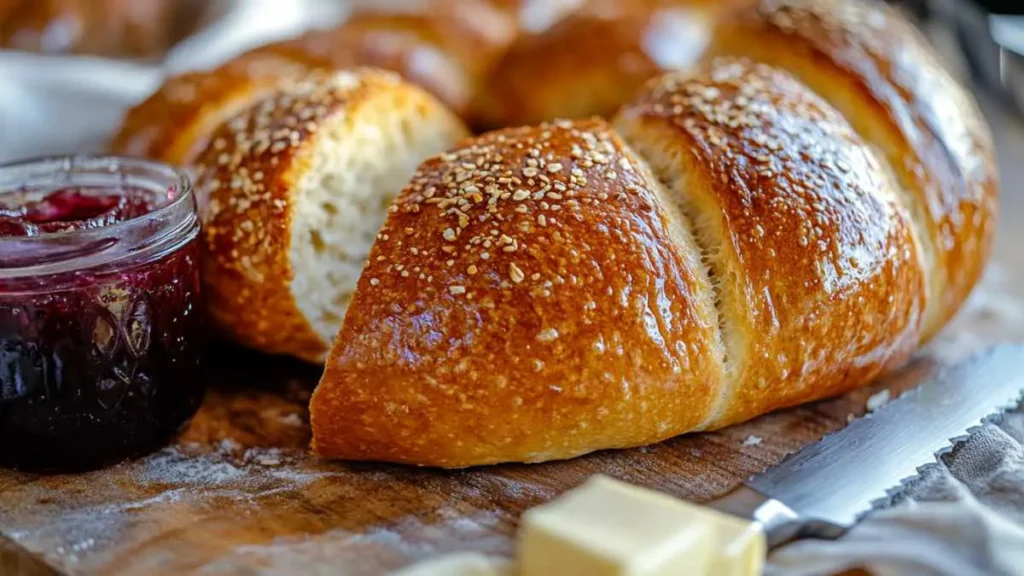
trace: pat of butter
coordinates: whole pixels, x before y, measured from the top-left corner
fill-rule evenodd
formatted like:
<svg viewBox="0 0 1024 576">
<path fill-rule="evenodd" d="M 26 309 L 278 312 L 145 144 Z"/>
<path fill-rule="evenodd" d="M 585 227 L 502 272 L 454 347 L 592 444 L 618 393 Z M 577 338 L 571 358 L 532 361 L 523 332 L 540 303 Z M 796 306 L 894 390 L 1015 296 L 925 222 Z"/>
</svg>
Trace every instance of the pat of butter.
<svg viewBox="0 0 1024 576">
<path fill-rule="evenodd" d="M 755 576 L 761 573 L 766 548 L 763 534 L 759 525 L 659 493 L 630 485 L 597 475 L 578 488 L 545 505 L 529 510 L 522 518 L 519 537 L 519 556 L 520 576 L 670 576 L 707 574 L 733 576 Z"/>
<path fill-rule="evenodd" d="M 762 573 L 767 551 L 766 539 L 762 526 L 758 523 L 740 518 L 708 508 L 700 508 L 698 512 L 709 515 L 715 534 L 715 549 L 708 574 L 716 576 L 758 576 Z"/>
</svg>

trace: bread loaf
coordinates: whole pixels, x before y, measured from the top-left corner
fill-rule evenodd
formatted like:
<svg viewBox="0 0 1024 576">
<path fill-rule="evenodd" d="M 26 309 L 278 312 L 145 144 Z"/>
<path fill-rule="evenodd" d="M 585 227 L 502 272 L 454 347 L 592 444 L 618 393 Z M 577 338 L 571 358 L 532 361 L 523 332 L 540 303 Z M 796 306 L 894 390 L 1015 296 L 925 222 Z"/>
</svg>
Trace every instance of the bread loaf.
<svg viewBox="0 0 1024 576">
<path fill-rule="evenodd" d="M 594 450 L 645 444 L 687 432 L 723 427 L 780 408 L 835 395 L 866 383 L 903 360 L 953 316 L 985 265 L 994 225 L 998 186 L 990 136 L 970 96 L 953 81 L 911 26 L 888 8 L 852 2 L 799 0 L 760 0 L 726 17 L 712 38 L 709 58 L 696 72 L 668 74 L 649 83 L 614 115 L 613 128 L 598 120 L 557 123 L 488 133 L 423 166 L 400 197 L 374 247 L 311 405 L 315 451 L 326 457 L 391 461 L 449 467 L 566 458 Z M 424 275 L 412 281 L 400 275 L 411 267 Z"/>
<path fill-rule="evenodd" d="M 981 274 L 993 241 L 999 184 L 991 135 L 973 99 L 944 68 L 919 32 L 893 9 L 881 3 L 838 0 L 761 0 L 754 9 L 737 12 L 721 23 L 710 53 L 745 56 L 786 69 L 835 106 L 879 153 L 885 167 L 892 172 L 904 202 L 918 224 L 916 231 L 925 256 L 930 299 L 925 313 L 923 337 L 931 337 L 955 314 Z"/>
<path fill-rule="evenodd" d="M 694 77 L 670 75 L 647 87 L 617 118 L 620 136 L 599 120 L 507 130 L 485 135 L 424 164 L 402 194 L 377 240 L 311 406 L 315 451 L 324 456 L 457 467 L 508 461 L 537 461 L 570 457 L 597 449 L 640 445 L 753 417 L 774 409 L 837 394 L 865 382 L 908 355 L 917 344 L 925 295 L 923 262 L 910 217 L 873 152 L 832 108 L 783 72 L 741 60 L 716 61 Z"/>
<path fill-rule="evenodd" d="M 699 61 L 711 39 L 717 13 L 729 3 L 725 0 L 592 0 L 551 26 L 534 33 L 522 33 L 492 68 L 474 102 L 473 123 L 486 128 L 523 125 L 559 118 L 583 118 L 593 115 L 609 116 L 649 79 L 665 71 L 689 68 Z"/>
<path fill-rule="evenodd" d="M 428 94 L 390 74 L 369 69 L 349 72 L 313 73 L 300 81 L 288 82 L 217 129 L 197 161 L 196 185 L 204 227 L 202 267 L 206 301 L 216 328 L 234 341 L 272 354 L 287 354 L 313 362 L 321 361 L 338 329 L 360 270 L 390 203 L 422 159 L 445 150 L 466 134 L 461 122 Z"/>
</svg>

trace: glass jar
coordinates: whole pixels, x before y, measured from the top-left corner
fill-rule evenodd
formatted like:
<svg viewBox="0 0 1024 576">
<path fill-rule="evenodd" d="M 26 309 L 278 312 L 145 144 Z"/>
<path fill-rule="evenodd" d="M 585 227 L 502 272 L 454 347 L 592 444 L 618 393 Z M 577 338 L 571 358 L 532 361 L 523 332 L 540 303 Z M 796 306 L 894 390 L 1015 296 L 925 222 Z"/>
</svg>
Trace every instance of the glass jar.
<svg viewBox="0 0 1024 576">
<path fill-rule="evenodd" d="M 201 403 L 204 387 L 200 372 L 200 354 L 203 344 L 203 322 L 198 269 L 199 217 L 188 177 L 169 166 L 142 160 L 110 157 L 65 157 L 24 161 L 0 166 L 0 465 L 32 470 L 77 470 L 93 468 L 152 450 L 167 442 L 190 419 Z"/>
</svg>

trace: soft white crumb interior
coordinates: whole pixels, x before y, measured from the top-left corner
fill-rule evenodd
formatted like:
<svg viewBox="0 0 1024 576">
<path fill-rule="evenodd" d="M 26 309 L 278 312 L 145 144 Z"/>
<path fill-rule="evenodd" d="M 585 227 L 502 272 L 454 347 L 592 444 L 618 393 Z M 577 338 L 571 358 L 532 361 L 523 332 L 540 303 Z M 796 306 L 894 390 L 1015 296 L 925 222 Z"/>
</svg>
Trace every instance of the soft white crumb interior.
<svg viewBox="0 0 1024 576">
<path fill-rule="evenodd" d="M 407 183 L 420 163 L 425 159 L 448 149 L 461 134 L 454 119 L 424 99 L 410 97 L 409 92 L 401 91 L 396 95 L 380 95 L 364 103 L 346 116 L 336 116 L 320 129 L 310 149 L 310 163 L 294 196 L 291 252 L 290 257 L 293 267 L 292 293 L 301 312 L 328 345 L 339 329 L 367 257 L 392 201 Z"/>
</svg>

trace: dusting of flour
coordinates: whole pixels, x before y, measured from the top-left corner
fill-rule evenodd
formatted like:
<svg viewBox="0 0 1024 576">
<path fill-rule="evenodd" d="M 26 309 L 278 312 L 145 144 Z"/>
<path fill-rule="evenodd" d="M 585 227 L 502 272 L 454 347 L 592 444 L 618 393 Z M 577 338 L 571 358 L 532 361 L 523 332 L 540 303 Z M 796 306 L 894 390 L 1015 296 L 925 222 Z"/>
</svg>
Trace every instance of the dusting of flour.
<svg viewBox="0 0 1024 576">
<path fill-rule="evenodd" d="M 306 457 L 304 451 L 275 448 L 244 448 L 230 440 L 223 440 L 213 448 L 192 444 L 167 448 L 147 457 L 103 471 L 77 475 L 32 478 L 36 481 L 7 488 L 0 506 L 0 525 L 17 527 L 4 533 L 22 546 L 41 555 L 54 564 L 77 566 L 87 573 L 90 567 L 102 567 L 122 549 L 138 545 L 139 541 L 183 524 L 193 516 L 228 506 L 241 516 L 258 507 L 262 499 L 275 494 L 305 489 L 313 484 L 345 473 L 322 465 Z"/>
<path fill-rule="evenodd" d="M 188 443 L 170 447 L 140 459 L 97 472 L 62 476 L 30 476 L 0 480 L 0 523 L 9 539 L 70 574 L 103 573 L 116 566 L 118 574 L 324 574 L 358 576 L 398 567 L 444 552 L 455 542 L 487 554 L 509 554 L 510 514 L 484 509 L 495 494 L 532 500 L 549 496 L 547 490 L 498 475 L 475 478 L 404 470 L 399 472 L 318 461 L 301 449 L 245 447 L 229 438 L 210 444 Z M 359 504 L 373 491 L 381 491 L 377 501 L 385 514 L 379 517 L 359 517 Z M 416 484 L 391 493 L 389 487 L 405 482 Z M 344 567 L 332 560 L 345 557 Z"/>
</svg>

